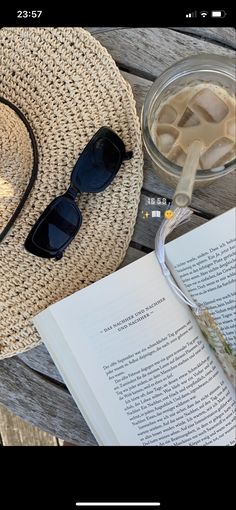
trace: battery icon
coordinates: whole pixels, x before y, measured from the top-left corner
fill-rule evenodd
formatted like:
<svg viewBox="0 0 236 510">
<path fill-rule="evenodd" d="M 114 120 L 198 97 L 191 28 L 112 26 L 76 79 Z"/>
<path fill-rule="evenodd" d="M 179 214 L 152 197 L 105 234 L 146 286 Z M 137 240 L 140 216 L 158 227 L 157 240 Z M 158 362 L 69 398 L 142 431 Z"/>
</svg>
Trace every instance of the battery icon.
<svg viewBox="0 0 236 510">
<path fill-rule="evenodd" d="M 223 10 L 220 10 L 216 11 L 211 11 L 211 16 L 214 18 L 223 18 L 225 17 L 227 13 Z"/>
</svg>

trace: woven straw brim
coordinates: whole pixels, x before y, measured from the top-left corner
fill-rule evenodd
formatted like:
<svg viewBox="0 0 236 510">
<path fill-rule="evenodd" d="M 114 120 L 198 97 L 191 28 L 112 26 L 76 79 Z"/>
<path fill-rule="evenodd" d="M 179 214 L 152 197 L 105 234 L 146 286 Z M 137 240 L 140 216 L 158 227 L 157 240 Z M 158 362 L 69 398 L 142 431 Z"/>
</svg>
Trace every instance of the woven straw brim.
<svg viewBox="0 0 236 510">
<path fill-rule="evenodd" d="M 142 182 L 142 151 L 140 129 L 131 88 L 122 77 L 111 56 L 88 32 L 79 28 L 5 28 L 0 30 L 0 71 L 1 77 L 0 94 L 20 108 L 32 126 L 39 148 L 39 174 L 35 185 L 18 219 L 0 246 L 0 358 L 11 356 L 37 345 L 40 339 L 32 323 L 32 317 L 51 304 L 94 282 L 115 270 L 124 257 L 132 235 L 136 218 Z M 77 236 L 67 249 L 62 260 L 57 262 L 33 256 L 24 249 L 24 241 L 33 224 L 51 200 L 65 191 L 69 184 L 71 170 L 80 152 L 98 128 L 104 125 L 109 126 L 121 136 L 127 149 L 135 153 L 131 160 L 123 163 L 114 181 L 105 192 L 98 194 L 84 194 L 77 200 L 83 216 L 83 224 Z"/>
<path fill-rule="evenodd" d="M 0 102 L 0 234 L 8 223 L 17 207 L 25 191 L 30 179 L 33 165 L 33 155 L 31 141 L 27 128 L 17 114 L 8 106 Z"/>
</svg>

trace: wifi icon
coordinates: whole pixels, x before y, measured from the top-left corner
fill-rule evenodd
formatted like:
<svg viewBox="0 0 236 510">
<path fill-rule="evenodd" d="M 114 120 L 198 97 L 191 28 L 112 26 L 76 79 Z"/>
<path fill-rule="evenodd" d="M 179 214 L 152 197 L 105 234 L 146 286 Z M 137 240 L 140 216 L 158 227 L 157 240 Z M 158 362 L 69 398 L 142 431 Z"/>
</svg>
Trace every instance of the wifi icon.
<svg viewBox="0 0 236 510">
<path fill-rule="evenodd" d="M 208 12 L 206 11 L 201 11 L 200 14 L 204 19 L 208 14 Z"/>
</svg>

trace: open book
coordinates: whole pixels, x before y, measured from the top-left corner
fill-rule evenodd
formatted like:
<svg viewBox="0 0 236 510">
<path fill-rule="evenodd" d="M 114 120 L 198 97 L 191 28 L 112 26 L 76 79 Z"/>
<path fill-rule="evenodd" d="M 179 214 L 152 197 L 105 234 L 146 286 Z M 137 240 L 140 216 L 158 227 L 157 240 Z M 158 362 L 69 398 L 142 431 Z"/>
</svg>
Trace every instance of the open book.
<svg viewBox="0 0 236 510">
<path fill-rule="evenodd" d="M 164 278 L 154 252 L 49 307 L 34 319 L 34 323 L 77 404 L 100 445 L 235 445 L 235 411 L 234 390 L 201 332 L 189 308 L 179 301 Z M 192 297 L 207 305 L 220 325 L 228 342 L 235 351 L 235 249 L 235 209 L 224 214 L 171 242 L 166 245 L 167 262 L 178 284 L 187 289 Z"/>
</svg>

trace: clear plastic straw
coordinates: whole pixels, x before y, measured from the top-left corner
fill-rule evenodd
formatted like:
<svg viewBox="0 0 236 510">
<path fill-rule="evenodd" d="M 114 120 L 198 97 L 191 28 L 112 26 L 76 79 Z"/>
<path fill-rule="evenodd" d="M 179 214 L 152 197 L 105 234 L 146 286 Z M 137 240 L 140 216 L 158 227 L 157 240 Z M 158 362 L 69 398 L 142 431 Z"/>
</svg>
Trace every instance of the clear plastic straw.
<svg viewBox="0 0 236 510">
<path fill-rule="evenodd" d="M 203 145 L 199 140 L 195 140 L 190 146 L 188 152 L 184 166 L 173 197 L 174 204 L 178 207 L 184 207 L 188 206 L 191 202 L 192 193 L 195 179 L 196 172 L 199 164 L 199 160 Z"/>
</svg>

